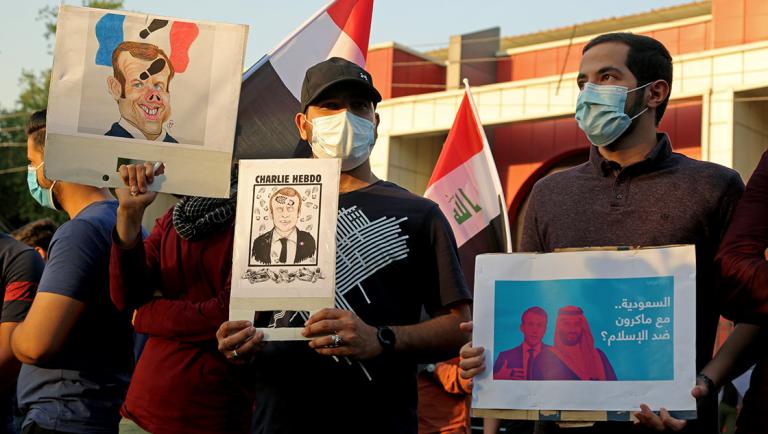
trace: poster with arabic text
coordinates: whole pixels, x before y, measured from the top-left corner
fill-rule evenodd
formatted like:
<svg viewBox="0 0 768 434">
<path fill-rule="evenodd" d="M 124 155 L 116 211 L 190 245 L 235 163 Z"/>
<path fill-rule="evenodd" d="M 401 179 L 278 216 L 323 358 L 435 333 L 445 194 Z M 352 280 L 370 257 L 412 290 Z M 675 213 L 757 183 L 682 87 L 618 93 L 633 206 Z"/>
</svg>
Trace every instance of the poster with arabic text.
<svg viewBox="0 0 768 434">
<path fill-rule="evenodd" d="M 693 245 L 633 250 L 595 250 L 540 254 L 492 254 L 479 256 L 476 264 L 473 343 L 486 349 L 486 370 L 476 378 L 472 406 L 479 409 L 637 411 L 642 403 L 684 413 L 682 417 L 695 417 L 696 403 L 690 392 L 695 383 L 695 250 Z"/>
</svg>

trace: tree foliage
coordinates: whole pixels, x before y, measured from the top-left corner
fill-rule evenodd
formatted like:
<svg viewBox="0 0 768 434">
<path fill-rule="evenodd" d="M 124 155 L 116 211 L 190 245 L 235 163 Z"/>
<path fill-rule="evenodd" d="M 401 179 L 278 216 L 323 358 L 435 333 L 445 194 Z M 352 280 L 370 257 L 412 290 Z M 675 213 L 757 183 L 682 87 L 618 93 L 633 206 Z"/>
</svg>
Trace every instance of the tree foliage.
<svg viewBox="0 0 768 434">
<path fill-rule="evenodd" d="M 29 115 L 35 111 L 46 108 L 52 70 L 46 69 L 38 72 L 24 69 L 19 79 L 20 92 L 15 106 L 11 109 L 0 108 L 0 193 L 0 231 L 8 232 L 36 219 L 49 217 L 60 223 L 67 219 L 65 214 L 40 207 L 32 198 L 27 187 L 27 160 L 26 137 L 24 130 Z M 55 37 L 58 8 L 51 6 L 45 6 L 38 11 L 38 21 L 42 21 L 44 25 L 43 37 L 49 42 L 49 52 L 52 48 Z M 83 6 L 113 10 L 123 8 L 123 1 L 107 0 L 83 0 Z"/>
</svg>

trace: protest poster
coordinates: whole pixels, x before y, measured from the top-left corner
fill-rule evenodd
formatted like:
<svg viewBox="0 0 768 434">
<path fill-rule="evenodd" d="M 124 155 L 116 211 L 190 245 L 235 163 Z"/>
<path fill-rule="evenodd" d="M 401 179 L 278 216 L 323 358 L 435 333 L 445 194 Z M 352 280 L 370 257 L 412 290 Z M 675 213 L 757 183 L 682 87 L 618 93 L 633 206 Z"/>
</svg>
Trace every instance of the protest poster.
<svg viewBox="0 0 768 434">
<path fill-rule="evenodd" d="M 340 159 L 287 159 L 283 160 L 240 160 L 230 307 L 230 320 L 253 320 L 256 312 L 285 311 L 292 315 L 334 306 L 335 289 L 336 229 L 339 189 Z M 264 326 L 265 340 L 285 340 L 304 339 L 297 328 L 276 328 L 273 322 Z M 263 315 L 272 318 L 280 315 Z"/>
<path fill-rule="evenodd" d="M 47 178 L 103 187 L 123 186 L 116 171 L 121 164 L 163 161 L 166 173 L 158 177 L 151 187 L 161 192 L 210 197 L 228 197 L 231 162 L 245 45 L 248 27 L 244 25 L 223 24 L 62 5 L 59 10 L 47 116 L 47 141 L 44 166 Z"/>
<path fill-rule="evenodd" d="M 491 415 L 486 409 L 522 410 L 520 418 L 530 418 L 529 411 L 569 410 L 598 411 L 591 420 L 617 420 L 604 412 L 624 412 L 623 420 L 628 420 L 628 412 L 637 411 L 642 403 L 679 412 L 676 417 L 695 418 L 696 403 L 690 392 L 695 383 L 695 249 L 692 245 L 650 249 L 575 251 L 545 254 L 490 254 L 478 256 L 476 274 L 473 343 L 486 349 L 486 370 L 474 379 L 472 406 L 476 414 Z M 494 416 L 506 417 L 502 411 Z"/>
</svg>

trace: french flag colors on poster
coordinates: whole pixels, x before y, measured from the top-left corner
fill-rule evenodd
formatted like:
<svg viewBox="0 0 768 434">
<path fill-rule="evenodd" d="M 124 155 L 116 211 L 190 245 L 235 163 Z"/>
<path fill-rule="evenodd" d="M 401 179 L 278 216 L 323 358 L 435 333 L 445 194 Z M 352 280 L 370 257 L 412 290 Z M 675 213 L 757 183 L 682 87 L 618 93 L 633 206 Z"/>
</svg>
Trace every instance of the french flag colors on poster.
<svg viewBox="0 0 768 434">
<path fill-rule="evenodd" d="M 300 111 L 300 92 L 305 73 L 308 68 L 331 57 L 342 57 L 364 67 L 367 55 L 373 7 L 373 0 L 337 0 L 328 4 L 293 32 L 270 53 L 264 56 L 244 74 L 239 106 L 234 158 L 260 159 L 265 158 L 285 158 L 311 155 L 308 145 L 300 139 L 294 120 L 296 113 Z"/>
<path fill-rule="evenodd" d="M 461 263 L 467 280 L 471 288 L 474 281 L 475 256 L 482 253 L 511 252 L 508 220 L 504 205 L 504 198 L 495 164 L 467 82 L 465 81 L 466 90 L 455 119 L 441 152 L 424 195 L 438 204 L 450 223 L 457 241 Z"/>
</svg>

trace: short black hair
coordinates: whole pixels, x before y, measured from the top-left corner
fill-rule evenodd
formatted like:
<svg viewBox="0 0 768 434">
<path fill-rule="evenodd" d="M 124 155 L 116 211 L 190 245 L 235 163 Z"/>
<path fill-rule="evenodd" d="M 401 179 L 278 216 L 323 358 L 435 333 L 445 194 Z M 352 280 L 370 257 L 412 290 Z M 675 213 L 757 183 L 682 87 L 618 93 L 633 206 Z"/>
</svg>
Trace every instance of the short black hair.
<svg viewBox="0 0 768 434">
<path fill-rule="evenodd" d="M 549 320 L 548 319 L 548 316 L 545 310 L 538 306 L 533 306 L 524 311 L 522 315 L 521 316 L 521 321 L 524 321 L 524 318 L 529 314 L 536 314 L 541 316 L 544 317 L 545 321 Z"/>
<path fill-rule="evenodd" d="M 627 67 L 637 79 L 637 87 L 660 79 L 666 81 L 671 89 L 673 72 L 672 57 L 664 45 L 655 39 L 648 36 L 625 32 L 602 34 L 589 41 L 583 49 L 582 54 L 597 45 L 610 42 L 623 43 L 629 47 L 626 62 Z M 655 111 L 655 121 L 658 125 L 665 111 L 670 95 L 663 101 Z"/>
<path fill-rule="evenodd" d="M 32 247 L 38 247 L 47 252 L 49 248 L 50 242 L 58 226 L 53 220 L 47 218 L 34 221 L 20 228 L 12 233 L 13 237 L 22 242 Z"/>
<path fill-rule="evenodd" d="M 32 137 L 35 145 L 42 149 L 45 145 L 45 136 L 47 109 L 43 109 L 35 112 L 31 115 L 27 123 L 25 130 L 27 137 Z"/>
</svg>

